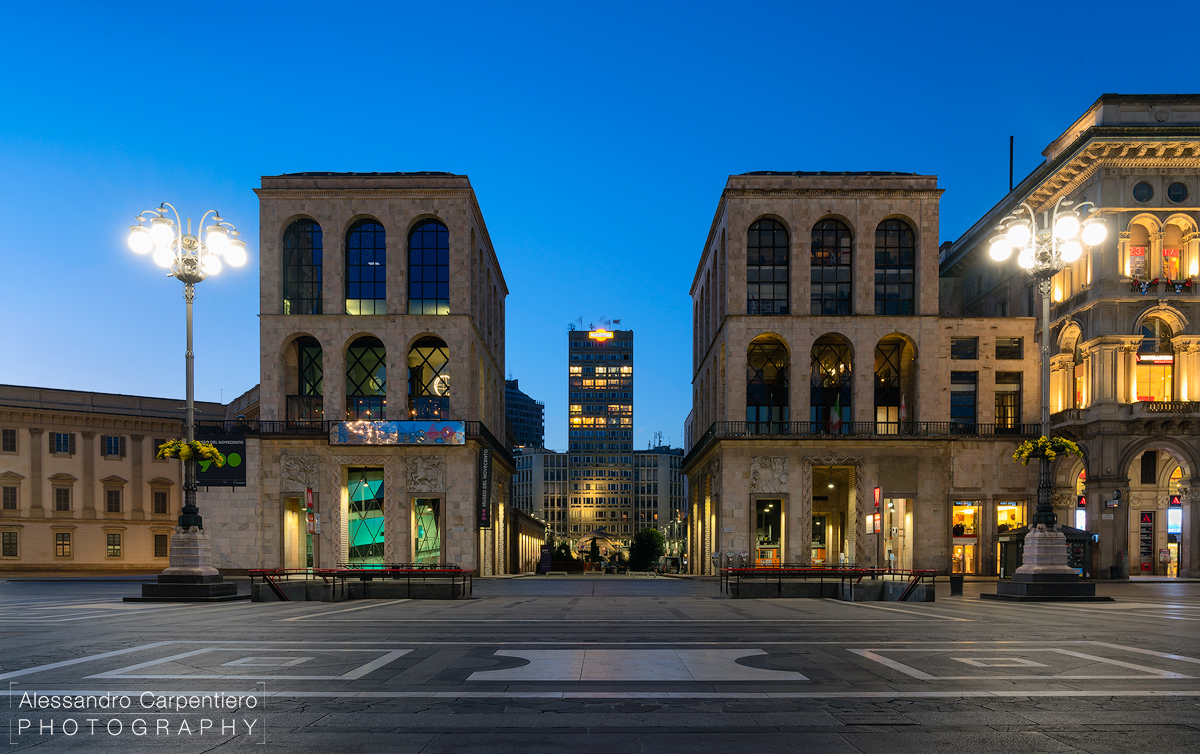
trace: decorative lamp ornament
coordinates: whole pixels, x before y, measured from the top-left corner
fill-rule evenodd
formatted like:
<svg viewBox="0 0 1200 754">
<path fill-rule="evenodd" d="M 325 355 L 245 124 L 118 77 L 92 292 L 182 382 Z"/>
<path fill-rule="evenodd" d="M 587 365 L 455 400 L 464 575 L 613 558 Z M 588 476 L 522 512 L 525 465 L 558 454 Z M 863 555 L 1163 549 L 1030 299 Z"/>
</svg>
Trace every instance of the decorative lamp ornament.
<svg viewBox="0 0 1200 754">
<path fill-rule="evenodd" d="M 139 225 L 130 226 L 130 234 L 128 240 L 129 246 L 135 253 L 142 254 L 146 254 L 154 250 L 155 244 L 147 228 L 139 224 Z"/>
<path fill-rule="evenodd" d="M 1094 218 L 1083 223 L 1082 241 L 1091 247 L 1101 243 L 1105 240 L 1107 233 L 1106 224 L 1101 218 Z"/>
<path fill-rule="evenodd" d="M 1005 236 L 1000 236 L 993 240 L 990 246 L 990 256 L 997 261 L 1004 261 L 1011 255 L 1013 247 L 1009 240 Z"/>
</svg>

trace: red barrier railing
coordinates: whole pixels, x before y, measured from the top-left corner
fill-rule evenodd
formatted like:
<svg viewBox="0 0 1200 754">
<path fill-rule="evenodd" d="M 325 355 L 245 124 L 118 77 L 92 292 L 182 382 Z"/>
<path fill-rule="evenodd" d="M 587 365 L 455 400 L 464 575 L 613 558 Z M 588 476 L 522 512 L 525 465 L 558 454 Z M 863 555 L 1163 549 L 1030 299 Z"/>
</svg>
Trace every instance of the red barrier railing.
<svg viewBox="0 0 1200 754">
<path fill-rule="evenodd" d="M 452 591 L 454 586 L 461 584 L 463 594 L 470 594 L 473 572 L 456 567 L 383 567 L 359 568 L 352 567 L 287 569 L 252 569 L 248 571 L 252 584 L 261 579 L 281 600 L 289 601 L 278 583 L 291 580 L 314 580 L 319 578 L 327 584 L 332 583 L 335 595 L 340 584 L 342 598 L 346 597 L 346 581 L 357 580 L 364 583 L 371 581 L 405 581 L 407 594 L 411 594 L 412 581 L 449 581 Z"/>
<path fill-rule="evenodd" d="M 783 564 L 772 567 L 732 568 L 721 568 L 721 591 L 736 597 L 742 581 L 775 581 L 781 595 L 783 580 L 815 580 L 822 584 L 826 581 L 855 584 L 860 583 L 864 578 L 875 580 L 908 581 L 907 586 L 899 601 L 906 601 L 915 590 L 916 586 L 928 578 L 931 583 L 936 583 L 936 570 L 916 569 L 903 569 L 845 566 L 835 567 Z"/>
</svg>

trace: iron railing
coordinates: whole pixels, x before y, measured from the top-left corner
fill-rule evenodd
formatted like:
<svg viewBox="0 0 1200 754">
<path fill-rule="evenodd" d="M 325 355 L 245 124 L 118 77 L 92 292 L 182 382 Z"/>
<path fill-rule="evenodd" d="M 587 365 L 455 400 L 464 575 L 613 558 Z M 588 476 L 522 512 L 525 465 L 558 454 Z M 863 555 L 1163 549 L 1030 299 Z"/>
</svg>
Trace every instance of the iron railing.
<svg viewBox="0 0 1200 754">
<path fill-rule="evenodd" d="M 835 426 L 827 422 L 802 421 L 796 422 L 734 422 L 714 422 L 695 444 L 684 460 L 685 467 L 715 439 L 793 437 L 838 439 L 860 437 L 907 439 L 916 438 L 947 438 L 1011 437 L 1016 439 L 1041 436 L 1040 423 L 992 424 L 946 422 L 842 422 Z"/>
<path fill-rule="evenodd" d="M 936 570 L 916 570 L 869 567 L 858 567 L 850 565 L 832 567 L 797 564 L 782 564 L 778 566 L 743 568 L 721 568 L 721 592 L 737 597 L 742 581 L 775 583 L 781 595 L 783 582 L 793 580 L 827 582 L 837 582 L 844 585 L 860 583 L 864 579 L 890 581 L 905 581 L 908 585 L 899 601 L 904 601 L 911 595 L 916 585 L 928 579 L 932 583 L 936 583 Z"/>
</svg>

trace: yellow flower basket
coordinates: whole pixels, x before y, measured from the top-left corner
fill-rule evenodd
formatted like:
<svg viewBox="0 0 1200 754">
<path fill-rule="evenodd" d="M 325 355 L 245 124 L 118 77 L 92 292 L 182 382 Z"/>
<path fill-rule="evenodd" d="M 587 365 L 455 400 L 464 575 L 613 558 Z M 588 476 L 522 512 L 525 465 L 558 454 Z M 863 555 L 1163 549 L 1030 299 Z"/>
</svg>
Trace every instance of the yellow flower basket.
<svg viewBox="0 0 1200 754">
<path fill-rule="evenodd" d="M 190 443 L 180 440 L 169 440 L 161 445 L 156 455 L 159 459 L 179 458 L 186 461 L 193 458 L 213 461 L 219 467 L 223 467 L 226 461 L 225 457 L 212 443 L 196 441 Z"/>
<path fill-rule="evenodd" d="M 1044 435 L 1035 440 L 1028 440 L 1024 442 L 1017 448 L 1012 457 L 1015 462 L 1019 462 L 1026 466 L 1031 458 L 1045 457 L 1052 462 L 1060 455 L 1073 455 L 1082 457 L 1082 453 L 1077 444 L 1072 441 L 1059 437 L 1048 438 Z"/>
</svg>

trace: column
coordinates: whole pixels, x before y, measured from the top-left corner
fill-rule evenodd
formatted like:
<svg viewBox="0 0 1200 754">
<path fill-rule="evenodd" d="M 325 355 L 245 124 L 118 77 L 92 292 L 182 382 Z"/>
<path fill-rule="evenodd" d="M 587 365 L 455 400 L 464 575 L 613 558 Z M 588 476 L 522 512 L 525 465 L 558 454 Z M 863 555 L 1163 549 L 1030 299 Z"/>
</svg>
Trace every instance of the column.
<svg viewBox="0 0 1200 754">
<path fill-rule="evenodd" d="M 1151 279 L 1163 277 L 1162 254 L 1164 234 L 1161 230 L 1149 233 L 1150 243 L 1150 248 L 1147 252 L 1150 257 L 1147 264 L 1147 276 Z"/>
<path fill-rule="evenodd" d="M 1178 577 L 1186 577 L 1195 578 L 1200 576 L 1200 487 L 1200 479 L 1192 481 L 1192 486 L 1186 488 L 1182 508 L 1182 530 L 1180 538 Z"/>
<path fill-rule="evenodd" d="M 1073 354 L 1058 354 L 1051 357 L 1050 410 L 1052 414 L 1074 406 L 1072 398 L 1074 358 Z"/>
<path fill-rule="evenodd" d="M 142 449 L 144 436 L 139 434 L 130 435 L 131 444 L 130 455 L 132 468 L 129 500 L 130 500 L 131 520 L 142 520 L 146 518 L 144 510 L 144 500 L 143 460 Z"/>
<path fill-rule="evenodd" d="M 44 428 L 29 428 L 30 438 L 30 518 L 41 518 L 45 517 L 42 499 L 43 488 L 45 483 L 43 468 L 43 455 L 45 451 L 43 444 Z"/>
<path fill-rule="evenodd" d="M 788 562 L 797 562 L 805 566 L 811 565 L 812 521 L 812 493 L 813 479 L 812 464 L 809 458 L 801 458 L 801 478 L 800 493 L 796 499 L 798 512 L 797 519 L 798 524 L 797 533 L 790 548 L 791 554 Z"/>
<path fill-rule="evenodd" d="M 95 451 L 94 444 L 95 432 L 85 431 L 81 433 L 82 441 L 81 446 L 83 477 L 81 486 L 83 494 L 81 513 L 83 518 L 88 519 L 103 518 L 103 514 L 98 511 L 95 493 Z"/>
<path fill-rule="evenodd" d="M 1116 264 L 1119 277 L 1128 277 L 1129 273 L 1128 252 L 1130 244 L 1130 231 L 1122 231 L 1119 235 Z"/>
</svg>

